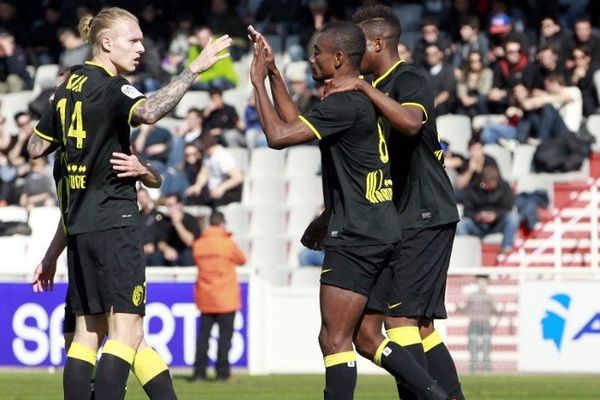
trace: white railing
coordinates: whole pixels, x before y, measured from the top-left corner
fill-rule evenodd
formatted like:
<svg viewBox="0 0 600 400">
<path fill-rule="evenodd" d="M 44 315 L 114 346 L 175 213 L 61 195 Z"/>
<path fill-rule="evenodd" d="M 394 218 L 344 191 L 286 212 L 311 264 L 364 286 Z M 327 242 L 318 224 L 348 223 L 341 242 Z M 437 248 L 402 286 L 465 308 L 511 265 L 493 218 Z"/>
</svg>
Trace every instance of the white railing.
<svg viewBox="0 0 600 400">
<path fill-rule="evenodd" d="M 590 218 L 589 228 L 590 230 L 590 266 L 595 271 L 600 272 L 599 260 L 598 209 L 600 200 L 598 192 L 598 187 L 600 184 L 600 179 L 591 179 L 588 181 L 589 191 L 582 191 L 571 198 L 572 202 L 579 201 L 589 201 L 588 205 L 582 209 L 582 212 L 572 217 L 566 222 L 562 221 L 563 212 L 559 209 L 554 211 L 552 224 L 554 230 L 552 238 L 543 242 L 532 253 L 526 253 L 527 239 L 522 243 L 518 250 L 519 260 L 519 267 L 525 268 L 535 263 L 538 258 L 548 249 L 553 248 L 554 252 L 554 268 L 559 271 L 563 266 L 563 254 L 562 249 L 564 233 L 574 228 L 585 218 Z M 583 261 L 585 263 L 585 255 Z"/>
</svg>

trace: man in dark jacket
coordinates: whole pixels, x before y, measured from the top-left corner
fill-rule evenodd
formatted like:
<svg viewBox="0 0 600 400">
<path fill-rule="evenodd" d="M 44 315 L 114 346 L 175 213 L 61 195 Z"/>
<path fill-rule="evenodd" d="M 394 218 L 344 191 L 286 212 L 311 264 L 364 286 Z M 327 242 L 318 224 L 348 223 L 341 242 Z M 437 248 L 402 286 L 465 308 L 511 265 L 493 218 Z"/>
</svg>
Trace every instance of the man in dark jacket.
<svg viewBox="0 0 600 400">
<path fill-rule="evenodd" d="M 497 167 L 489 165 L 484 167 L 479 178 L 473 180 L 465 190 L 464 216 L 457 226 L 457 235 L 472 235 L 482 238 L 486 235 L 499 232 L 503 233 L 501 248 L 501 253 L 506 254 L 511 251 L 517 229 L 519 225 L 519 218 L 517 212 L 513 210 L 514 202 L 514 195 L 509 184 L 501 178 Z"/>
</svg>

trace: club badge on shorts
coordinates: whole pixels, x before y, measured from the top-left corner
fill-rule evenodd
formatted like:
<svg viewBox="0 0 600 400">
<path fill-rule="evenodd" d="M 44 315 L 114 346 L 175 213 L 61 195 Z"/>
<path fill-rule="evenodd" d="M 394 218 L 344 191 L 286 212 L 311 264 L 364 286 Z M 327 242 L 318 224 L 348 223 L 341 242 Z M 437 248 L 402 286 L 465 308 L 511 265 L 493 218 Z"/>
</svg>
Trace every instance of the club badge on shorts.
<svg viewBox="0 0 600 400">
<path fill-rule="evenodd" d="M 134 288 L 133 292 L 132 299 L 133 304 L 137 307 L 144 303 L 145 303 L 145 284 L 144 286 L 140 285 L 138 285 Z"/>
</svg>

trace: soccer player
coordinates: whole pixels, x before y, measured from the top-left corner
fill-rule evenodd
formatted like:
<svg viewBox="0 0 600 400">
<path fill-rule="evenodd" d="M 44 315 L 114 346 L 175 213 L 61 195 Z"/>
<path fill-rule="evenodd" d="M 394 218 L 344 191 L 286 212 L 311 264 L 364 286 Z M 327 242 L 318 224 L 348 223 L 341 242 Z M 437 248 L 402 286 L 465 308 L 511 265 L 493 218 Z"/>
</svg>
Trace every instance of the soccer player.
<svg viewBox="0 0 600 400">
<path fill-rule="evenodd" d="M 59 149 L 56 154 L 53 171 L 61 214 L 61 219 L 58 225 L 54 236 L 40 264 L 35 268 L 32 284 L 34 292 L 52 291 L 57 259 L 67 245 L 65 234 L 64 218 L 66 218 L 66 212 L 68 193 L 68 174 L 65 153 Z M 160 356 L 142 340 L 131 368 L 150 399 L 159 399 L 164 400 L 176 398 L 171 378 L 165 364 L 160 361 Z M 130 174 L 136 176 L 146 168 L 149 173 L 141 174 L 141 180 L 146 186 L 156 188 L 161 186 L 162 179 L 157 169 L 146 163 L 142 163 L 138 156 L 115 152 L 111 161 L 114 170 L 117 165 L 127 167 L 119 174 L 121 179 L 127 179 Z M 69 351 L 75 332 L 75 317 L 67 294 L 65 301 L 65 316 L 63 322 L 63 334 L 65 341 L 65 350 Z M 35 159 L 47 155 L 56 149 L 57 145 L 52 142 L 37 142 L 30 138 L 28 149 L 30 156 Z M 61 70 L 58 75 L 56 85 L 60 86 L 73 72 L 80 69 L 82 65 L 76 65 Z M 95 329 L 100 346 L 107 332 L 106 321 L 97 321 Z M 152 364 L 161 366 L 149 372 L 144 368 L 144 364 Z M 52 94 L 49 106 L 53 107 L 52 101 L 54 96 Z M 94 365 L 96 359 L 89 359 Z"/>
<path fill-rule="evenodd" d="M 172 110 L 199 74 L 227 55 L 222 53 L 232 42 L 226 35 L 207 45 L 198 58 L 170 83 L 147 98 L 130 85 L 120 74 L 134 71 L 144 50 L 142 43 L 143 37 L 136 16 L 122 9 L 114 7 L 104 9 L 94 17 L 84 17 L 79 25 L 81 35 L 93 48 L 92 61 L 88 62 L 56 90 L 53 109 L 45 113 L 35 130 L 34 142 L 48 141 L 57 143 L 65 154 L 68 177 L 68 209 L 65 221 L 69 267 L 69 296 L 76 318 L 75 335 L 67 356 L 63 378 L 66 399 L 89 399 L 90 388 L 89 384 L 100 334 L 94 330 L 101 321 L 108 318 L 108 338 L 96 370 L 96 399 L 123 399 L 129 370 L 143 339 L 143 320 L 145 297 L 145 267 L 139 227 L 134 181 L 149 173 L 147 169 L 128 173 L 126 165 L 110 165 L 114 152 L 129 154 L 130 125 L 152 124 Z M 165 366 L 161 359 L 149 359 L 140 365 L 149 375 Z"/>
<path fill-rule="evenodd" d="M 388 6 L 373 6 L 359 9 L 352 19 L 364 31 L 367 41 L 366 52 L 361 67 L 362 73 L 371 73 L 374 77 L 372 84 L 354 77 L 334 78 L 326 89 L 327 94 L 350 90 L 366 94 L 384 117 L 379 122 L 381 127 L 389 136 L 389 146 L 392 179 L 394 183 L 394 202 L 400 215 L 403 239 L 396 251 L 390 269 L 385 270 L 374 289 L 356 339 L 357 348 L 361 353 L 378 358 L 381 351 L 385 351 L 386 343 L 379 340 L 383 317 L 389 338 L 409 350 L 450 395 L 452 399 L 464 399 L 453 360 L 434 326 L 434 319 L 447 318 L 444 302 L 447 273 L 458 215 L 452 187 L 444 168 L 443 152 L 439 142 L 435 120 L 432 92 L 419 72 L 399 58 L 397 50 L 401 29 L 399 19 Z M 402 383 L 398 388 L 401 394 L 407 392 Z"/>
<path fill-rule="evenodd" d="M 255 102 L 260 121 L 270 147 L 280 149 L 319 138 L 323 167 L 323 185 L 325 212 L 309 226 L 306 238 L 323 244 L 325 255 L 320 288 L 321 327 L 319 341 L 326 368 L 324 398 L 328 400 L 352 400 L 356 381 L 356 370 L 352 339 L 377 276 L 388 263 L 393 250 L 401 235 L 398 217 L 392 202 L 393 193 L 389 170 L 389 159 L 384 133 L 378 130 L 375 109 L 367 97 L 358 92 L 346 92 L 335 94 L 322 101 L 306 114 L 301 116 L 287 92 L 281 75 L 275 66 L 270 48 L 263 37 L 250 26 L 249 34 L 254 43 L 255 52 L 251 67 L 251 80 L 255 90 Z M 319 81 L 339 77 L 357 77 L 365 46 L 365 36 L 356 25 L 346 22 L 327 25 L 318 36 L 310 62 L 314 80 Z M 418 388 L 423 399 L 448 399 L 446 395 L 416 362 L 410 373 L 426 384 Z M 400 346 L 390 343 L 388 351 L 382 357 L 386 359 L 385 366 L 399 379 L 405 379 L 406 370 L 401 355 L 408 352 Z M 276 107 L 269 101 L 264 81 L 268 74 Z"/>
</svg>

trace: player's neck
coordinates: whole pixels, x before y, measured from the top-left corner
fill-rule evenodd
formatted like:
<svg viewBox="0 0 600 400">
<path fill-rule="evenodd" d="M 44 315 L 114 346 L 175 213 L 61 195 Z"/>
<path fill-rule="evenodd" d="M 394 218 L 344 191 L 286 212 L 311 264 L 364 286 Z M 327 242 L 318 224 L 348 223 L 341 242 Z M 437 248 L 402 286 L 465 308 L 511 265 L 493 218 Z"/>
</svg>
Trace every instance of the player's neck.
<svg viewBox="0 0 600 400">
<path fill-rule="evenodd" d="M 381 55 L 381 59 L 377 63 L 372 72 L 375 79 L 376 79 L 382 76 L 400 60 L 399 56 L 396 54 L 389 53 Z"/>
<path fill-rule="evenodd" d="M 108 56 L 104 54 L 99 54 L 101 55 L 94 55 L 91 61 L 93 63 L 98 64 L 102 66 L 109 72 L 114 76 L 118 75 L 118 72 L 116 67 L 112 62 Z"/>
</svg>

